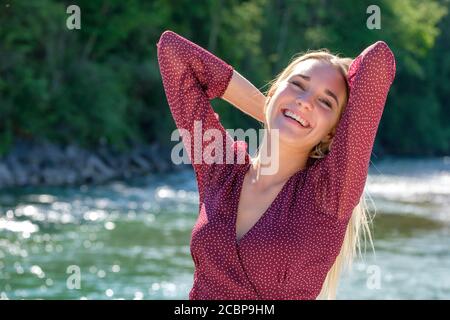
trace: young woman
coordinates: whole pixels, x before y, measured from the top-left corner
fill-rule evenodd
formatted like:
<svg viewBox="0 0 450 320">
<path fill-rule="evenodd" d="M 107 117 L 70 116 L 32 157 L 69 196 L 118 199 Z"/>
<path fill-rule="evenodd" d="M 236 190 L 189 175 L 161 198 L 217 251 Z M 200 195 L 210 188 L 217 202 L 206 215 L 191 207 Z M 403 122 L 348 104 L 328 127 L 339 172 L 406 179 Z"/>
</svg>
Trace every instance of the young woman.
<svg viewBox="0 0 450 320">
<path fill-rule="evenodd" d="M 326 52 L 314 52 L 298 57 L 290 63 L 272 84 L 266 97 L 225 62 L 199 46 L 171 31 L 164 31 L 158 42 L 158 61 L 169 106 L 177 127 L 189 133 L 189 137 L 183 135 L 183 140 L 195 171 L 199 194 L 199 214 L 191 238 L 191 253 L 195 266 L 194 283 L 189 295 L 189 299 L 299 299 L 334 298 L 341 266 L 352 259 L 361 228 L 367 227 L 363 194 L 373 144 L 388 92 L 395 76 L 395 59 L 388 46 L 380 41 L 368 47 L 355 60 L 339 58 Z M 234 142 L 224 129 L 210 104 L 210 100 L 219 96 L 265 124 L 266 137 L 254 159 L 247 152 L 245 143 Z M 202 149 L 195 148 L 195 122 L 200 122 L 202 134 L 211 129 L 221 131 L 223 152 L 221 161 L 196 161 L 211 141 L 202 140 Z M 271 154 L 270 136 L 278 131 L 278 157 L 269 161 L 278 161 L 279 167 L 275 174 L 261 175 L 261 154 Z M 227 161 L 230 153 L 235 162 L 231 164 Z M 243 153 L 245 159 L 244 163 L 237 161 Z"/>
</svg>

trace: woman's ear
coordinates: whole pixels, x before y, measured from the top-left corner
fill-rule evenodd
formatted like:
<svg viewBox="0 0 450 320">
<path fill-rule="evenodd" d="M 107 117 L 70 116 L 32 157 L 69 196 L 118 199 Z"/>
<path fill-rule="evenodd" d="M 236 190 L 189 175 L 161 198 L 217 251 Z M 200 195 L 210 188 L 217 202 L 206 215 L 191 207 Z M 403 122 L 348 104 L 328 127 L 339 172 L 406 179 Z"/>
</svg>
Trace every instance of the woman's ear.
<svg viewBox="0 0 450 320">
<path fill-rule="evenodd" d="M 330 141 L 331 141 L 330 144 L 332 143 L 332 139 L 334 138 L 335 134 L 335 129 L 332 130 L 332 131 L 328 133 L 324 139 L 322 140 L 324 143 Z"/>
</svg>

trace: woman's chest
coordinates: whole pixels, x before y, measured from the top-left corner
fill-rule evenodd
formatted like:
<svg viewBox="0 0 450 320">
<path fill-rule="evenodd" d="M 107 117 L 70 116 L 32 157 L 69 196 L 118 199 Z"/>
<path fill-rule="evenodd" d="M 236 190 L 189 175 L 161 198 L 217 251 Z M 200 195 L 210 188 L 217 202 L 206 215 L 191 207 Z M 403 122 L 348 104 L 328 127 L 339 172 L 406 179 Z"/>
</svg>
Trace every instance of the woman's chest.
<svg viewBox="0 0 450 320">
<path fill-rule="evenodd" d="M 271 248 L 276 251 L 276 246 L 282 244 L 285 249 L 299 250 L 317 247 L 319 243 L 330 244 L 335 234 L 339 231 L 333 218 L 317 211 L 317 206 L 303 191 L 301 180 L 292 179 L 282 185 L 262 193 L 254 192 L 244 184 L 245 175 L 238 171 L 234 174 L 230 174 L 219 186 L 205 189 L 203 200 L 200 204 L 198 217 L 192 233 L 191 245 L 195 247 L 210 251 L 226 248 L 245 250 L 245 248 Z"/>
<path fill-rule="evenodd" d="M 276 186 L 264 192 L 260 192 L 256 191 L 244 180 L 236 210 L 235 217 L 236 238 L 238 241 L 244 237 L 252 228 L 256 226 L 261 219 L 265 218 L 265 215 L 270 214 L 269 210 L 277 210 L 277 206 L 279 205 L 279 201 L 275 201 L 282 196 L 280 193 L 283 186 Z"/>
</svg>

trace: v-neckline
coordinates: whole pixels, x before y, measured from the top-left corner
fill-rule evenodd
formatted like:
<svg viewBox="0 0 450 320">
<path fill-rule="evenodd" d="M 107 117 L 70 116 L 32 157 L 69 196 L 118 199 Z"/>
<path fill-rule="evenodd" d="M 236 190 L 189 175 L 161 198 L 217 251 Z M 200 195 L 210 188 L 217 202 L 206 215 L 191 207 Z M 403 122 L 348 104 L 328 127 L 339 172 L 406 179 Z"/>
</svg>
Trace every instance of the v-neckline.
<svg viewBox="0 0 450 320">
<path fill-rule="evenodd" d="M 239 204 L 245 178 L 245 176 L 250 168 L 252 163 L 250 162 L 246 164 L 245 169 L 242 175 L 240 176 L 239 185 L 237 196 L 237 200 L 234 207 L 233 217 L 232 222 L 233 220 L 233 236 L 237 247 L 239 247 L 242 243 L 258 226 L 268 215 L 271 210 L 275 204 L 284 193 L 286 188 L 290 185 L 295 176 L 305 171 L 305 169 L 299 170 L 289 177 L 275 197 L 273 201 L 272 201 L 264 212 L 248 231 L 242 235 L 240 239 L 237 239 L 237 220 Z"/>
</svg>

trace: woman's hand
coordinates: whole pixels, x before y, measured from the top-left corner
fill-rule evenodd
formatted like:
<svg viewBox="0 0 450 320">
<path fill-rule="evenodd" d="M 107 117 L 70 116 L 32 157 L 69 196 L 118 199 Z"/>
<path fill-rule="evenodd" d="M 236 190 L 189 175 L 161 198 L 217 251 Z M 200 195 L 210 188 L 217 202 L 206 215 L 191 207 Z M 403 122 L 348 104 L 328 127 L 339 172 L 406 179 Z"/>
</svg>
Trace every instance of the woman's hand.
<svg viewBox="0 0 450 320">
<path fill-rule="evenodd" d="M 255 119 L 263 123 L 265 118 L 264 113 L 264 106 L 266 101 L 266 97 L 252 84 L 235 70 L 233 72 L 232 78 L 225 92 L 221 98 L 233 105 L 245 113 L 251 116 Z"/>
</svg>

